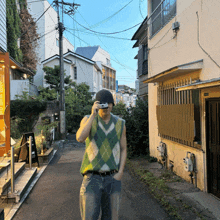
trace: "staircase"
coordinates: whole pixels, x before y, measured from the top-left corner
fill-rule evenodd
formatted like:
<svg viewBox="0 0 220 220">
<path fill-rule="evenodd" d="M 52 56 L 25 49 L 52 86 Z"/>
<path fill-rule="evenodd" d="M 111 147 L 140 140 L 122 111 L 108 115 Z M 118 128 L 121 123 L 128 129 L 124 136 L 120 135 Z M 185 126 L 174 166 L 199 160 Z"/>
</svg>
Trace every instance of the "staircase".
<svg viewBox="0 0 220 220">
<path fill-rule="evenodd" d="M 32 167 L 32 169 L 28 168 L 25 167 L 25 162 L 14 163 L 14 187 L 15 185 L 14 193 L 11 193 L 11 169 L 10 158 L 6 158 L 1 162 L 0 163 L 0 195 L 1 199 L 14 202 L 17 203 L 21 200 L 22 197 L 25 193 L 35 176 L 37 172 L 37 168 L 36 167 Z"/>
</svg>

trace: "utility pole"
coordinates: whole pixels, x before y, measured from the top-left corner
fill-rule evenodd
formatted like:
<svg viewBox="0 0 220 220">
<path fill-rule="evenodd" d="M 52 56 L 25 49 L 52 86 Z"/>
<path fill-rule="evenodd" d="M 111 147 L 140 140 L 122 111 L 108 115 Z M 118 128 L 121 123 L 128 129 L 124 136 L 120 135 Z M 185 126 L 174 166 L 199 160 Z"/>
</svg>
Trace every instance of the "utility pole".
<svg viewBox="0 0 220 220">
<path fill-rule="evenodd" d="M 59 104 L 60 114 L 60 130 L 61 138 L 64 139 L 65 139 L 66 135 L 66 131 L 65 114 L 65 99 L 64 80 L 64 71 L 63 52 L 63 33 L 65 29 L 63 24 L 60 20 L 59 11 L 59 4 L 62 4 L 62 21 L 63 19 L 63 12 L 67 14 L 73 14 L 75 9 L 74 7 L 76 6 L 76 7 L 80 6 L 80 5 L 72 3 L 66 3 L 62 0 L 62 2 L 60 2 L 57 0 L 53 1 L 55 2 L 57 9 L 58 22 L 59 36 L 59 47 L 60 65 L 60 100 Z M 67 5 L 71 8 L 68 10 L 63 11 L 63 5 Z"/>
</svg>

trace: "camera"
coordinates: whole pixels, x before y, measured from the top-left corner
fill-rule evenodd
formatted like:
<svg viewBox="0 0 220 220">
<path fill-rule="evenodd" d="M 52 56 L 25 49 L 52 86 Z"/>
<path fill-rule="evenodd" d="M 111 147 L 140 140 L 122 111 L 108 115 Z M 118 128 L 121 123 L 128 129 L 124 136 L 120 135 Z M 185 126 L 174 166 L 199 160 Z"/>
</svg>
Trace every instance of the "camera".
<svg viewBox="0 0 220 220">
<path fill-rule="evenodd" d="M 108 107 L 108 103 L 101 103 L 99 104 L 100 108 L 101 109 L 107 109 Z"/>
</svg>

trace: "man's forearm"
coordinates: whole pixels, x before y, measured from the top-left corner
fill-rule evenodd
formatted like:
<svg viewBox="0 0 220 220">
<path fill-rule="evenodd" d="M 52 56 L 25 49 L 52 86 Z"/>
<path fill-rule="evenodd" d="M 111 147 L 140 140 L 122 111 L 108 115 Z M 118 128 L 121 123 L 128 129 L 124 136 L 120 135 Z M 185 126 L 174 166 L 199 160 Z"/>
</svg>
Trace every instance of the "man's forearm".
<svg viewBox="0 0 220 220">
<path fill-rule="evenodd" d="M 90 115 L 90 116 L 86 122 L 84 126 L 80 127 L 76 134 L 76 138 L 78 142 L 84 142 L 89 135 L 92 125 L 92 123 L 95 117 L 94 115 Z"/>
<path fill-rule="evenodd" d="M 119 173 L 123 173 L 126 162 L 127 154 L 127 149 L 126 148 L 122 150 L 121 151 L 120 162 Z"/>
</svg>

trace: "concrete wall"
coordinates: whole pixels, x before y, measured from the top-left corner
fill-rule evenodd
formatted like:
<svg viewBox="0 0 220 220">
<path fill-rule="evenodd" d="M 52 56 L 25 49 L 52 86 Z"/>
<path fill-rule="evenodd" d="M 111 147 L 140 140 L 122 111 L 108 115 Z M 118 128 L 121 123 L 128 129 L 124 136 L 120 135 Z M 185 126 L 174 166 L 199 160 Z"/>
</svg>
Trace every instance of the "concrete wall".
<svg viewBox="0 0 220 220">
<path fill-rule="evenodd" d="M 93 57 L 92 60 L 95 61 L 100 61 L 106 65 L 107 65 L 107 60 L 105 59 L 109 59 L 110 61 L 110 57 L 109 53 L 104 50 L 100 47 L 99 47 L 97 51 Z"/>
<path fill-rule="evenodd" d="M 199 36 L 200 44 L 209 55 L 220 65 L 220 61 L 219 50 L 220 46 L 219 35 L 219 29 L 217 28 L 220 24 L 220 1 L 216 0 L 211 1 L 191 0 L 177 0 L 177 13 L 175 17 L 159 31 L 156 35 L 149 39 L 148 44 L 150 50 L 148 58 L 149 62 L 148 63 L 149 77 L 153 76 L 176 66 L 198 60 L 203 59 L 203 67 L 199 75 L 200 80 L 206 80 L 220 77 L 220 69 L 199 46 L 198 41 L 198 32 Z M 198 178 L 198 187 L 202 190 L 207 191 L 206 160 L 206 154 L 200 150 L 173 142 L 162 138 L 162 141 L 167 144 L 168 160 L 174 161 L 174 172 L 190 182 L 189 173 L 184 170 L 184 166 L 183 159 L 188 151 L 195 154 L 197 160 Z M 150 152 L 151 156 L 158 157 L 157 147 L 161 139 L 158 135 L 158 131 L 156 114 L 157 96 L 157 86 L 150 82 L 148 91 L 149 101 L 149 121 L 150 143 Z M 211 97 L 220 97 L 220 93 L 219 88 L 208 89 L 200 90 L 201 125 L 202 149 L 206 153 L 205 121 L 204 110 L 205 112 L 205 97 L 203 96 L 204 92 L 209 92 Z M 172 27 L 172 23 L 176 21 L 180 22 L 180 28 L 175 37 Z M 151 15 L 151 0 L 148 0 L 148 14 Z M 197 11 L 199 18 L 199 27 L 198 24 Z"/>
<path fill-rule="evenodd" d="M 22 95 L 22 91 L 27 92 L 29 92 L 29 80 L 11 80 L 10 83 L 10 98 L 11 100 L 15 100 L 16 98 L 15 94 L 16 95 Z"/>
<path fill-rule="evenodd" d="M 6 52 L 7 50 L 7 41 L 6 26 L 6 0 L 0 0 L 0 31 L 1 29 L 0 34 L 0 47 L 2 47 Z"/>
</svg>

